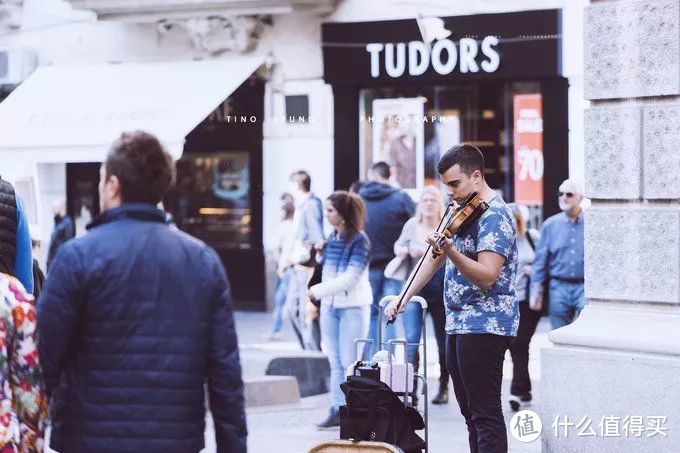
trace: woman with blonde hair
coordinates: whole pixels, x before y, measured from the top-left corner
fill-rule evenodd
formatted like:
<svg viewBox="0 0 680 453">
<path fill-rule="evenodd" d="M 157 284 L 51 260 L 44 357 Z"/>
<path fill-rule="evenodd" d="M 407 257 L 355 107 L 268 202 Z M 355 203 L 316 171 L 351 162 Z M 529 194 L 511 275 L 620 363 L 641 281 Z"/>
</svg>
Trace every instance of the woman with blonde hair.
<svg viewBox="0 0 680 453">
<path fill-rule="evenodd" d="M 316 245 L 322 267 L 321 283 L 312 286 L 307 293 L 311 301 L 320 301 L 320 321 L 321 337 L 331 366 L 330 385 L 331 407 L 328 417 L 316 426 L 320 428 L 332 428 L 340 425 L 339 407 L 345 403 L 345 397 L 339 386 L 345 379 L 345 370 L 356 358 L 354 339 L 365 338 L 368 332 L 372 293 L 368 277 L 370 242 L 364 231 L 365 213 L 364 203 L 357 194 L 344 191 L 336 191 L 328 197 L 325 203 L 325 216 L 334 229 L 325 242 Z"/>
<path fill-rule="evenodd" d="M 443 194 L 436 186 L 431 185 L 424 187 L 417 205 L 416 215 L 407 221 L 402 230 L 401 234 L 394 247 L 395 255 L 407 263 L 406 276 L 410 275 L 413 267 L 421 256 L 426 252 L 427 246 L 425 239 L 431 232 L 436 230 L 444 212 Z M 428 304 L 428 308 L 433 320 L 438 350 L 440 374 L 438 393 L 433 400 L 433 404 L 446 404 L 448 400 L 448 386 L 449 376 L 446 366 L 445 310 L 443 298 L 443 286 L 445 270 L 442 266 L 426 286 L 417 295 L 424 297 Z M 418 304 L 413 303 L 408 305 L 406 310 L 401 316 L 403 323 L 405 336 L 408 343 L 419 343 L 422 335 L 422 307 Z M 407 351 L 408 359 L 417 371 L 419 364 L 419 352 L 417 346 L 408 346 Z M 394 329 L 387 329 L 386 335 L 388 339 L 394 337 Z M 414 405 L 417 405 L 417 392 L 414 392 Z"/>
</svg>

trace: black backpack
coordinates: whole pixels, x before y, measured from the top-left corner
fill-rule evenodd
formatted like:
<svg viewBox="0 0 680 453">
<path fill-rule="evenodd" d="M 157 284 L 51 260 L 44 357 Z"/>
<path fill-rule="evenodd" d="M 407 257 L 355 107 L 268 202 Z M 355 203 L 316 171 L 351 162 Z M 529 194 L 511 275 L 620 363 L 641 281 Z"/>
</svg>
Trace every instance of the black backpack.
<svg viewBox="0 0 680 453">
<path fill-rule="evenodd" d="M 397 395 L 383 382 L 360 376 L 349 376 L 347 381 L 340 386 L 346 397 L 346 405 L 340 406 L 340 439 L 364 440 L 382 442 L 398 446 L 407 453 L 421 453 L 425 446 L 425 441 L 414 432 L 425 427 L 423 419 L 419 412 L 413 407 L 404 405 Z"/>
</svg>

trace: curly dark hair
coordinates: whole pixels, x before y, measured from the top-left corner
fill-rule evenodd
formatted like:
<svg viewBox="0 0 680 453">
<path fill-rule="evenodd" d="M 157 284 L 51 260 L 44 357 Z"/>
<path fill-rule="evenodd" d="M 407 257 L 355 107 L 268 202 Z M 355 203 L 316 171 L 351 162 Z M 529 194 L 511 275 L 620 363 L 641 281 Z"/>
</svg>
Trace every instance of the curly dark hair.
<svg viewBox="0 0 680 453">
<path fill-rule="evenodd" d="M 166 191 L 172 183 L 174 175 L 174 167 L 171 156 L 167 153 L 157 138 L 151 134 L 141 131 L 125 132 L 112 144 L 105 163 L 106 177 L 116 176 L 121 183 L 121 198 L 124 203 L 143 203 L 157 205 L 162 199 Z"/>
</svg>

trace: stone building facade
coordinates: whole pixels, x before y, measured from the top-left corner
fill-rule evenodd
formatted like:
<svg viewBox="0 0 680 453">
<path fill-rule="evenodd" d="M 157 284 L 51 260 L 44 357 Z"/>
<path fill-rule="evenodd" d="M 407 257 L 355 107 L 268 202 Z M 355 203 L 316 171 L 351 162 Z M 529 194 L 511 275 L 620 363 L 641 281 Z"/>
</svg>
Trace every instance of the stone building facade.
<svg viewBox="0 0 680 453">
<path fill-rule="evenodd" d="M 594 1 L 585 9 L 584 32 L 584 91 L 592 106 L 585 113 L 585 159 L 586 195 L 592 199 L 592 205 L 586 215 L 585 267 L 586 295 L 591 303 L 574 324 L 551 333 L 549 337 L 557 348 L 542 351 L 542 415 L 544 430 L 550 430 L 556 418 L 563 423 L 565 415 L 577 425 L 585 416 L 591 418 L 596 437 L 578 436 L 575 429 L 566 438 L 563 431 L 543 434 L 543 452 L 661 452 L 680 451 L 680 328 L 680 119 L 680 3 L 676 0 L 641 1 Z M 641 417 L 645 429 L 639 437 L 630 431 L 632 417 Z M 614 425 L 619 425 L 619 435 L 603 436 L 607 423 L 615 435 Z M 652 425 L 660 425 L 665 434 L 655 434 Z"/>
</svg>

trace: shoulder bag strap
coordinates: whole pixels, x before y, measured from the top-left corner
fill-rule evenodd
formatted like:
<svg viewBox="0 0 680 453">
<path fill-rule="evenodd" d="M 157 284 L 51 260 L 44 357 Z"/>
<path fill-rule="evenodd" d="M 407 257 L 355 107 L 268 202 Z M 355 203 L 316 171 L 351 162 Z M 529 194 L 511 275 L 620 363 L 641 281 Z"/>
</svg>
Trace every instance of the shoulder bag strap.
<svg viewBox="0 0 680 453">
<path fill-rule="evenodd" d="M 525 236 L 531 247 L 534 252 L 535 250 L 535 244 L 533 238 L 532 238 L 529 230 L 527 229 L 525 233 Z"/>
</svg>

